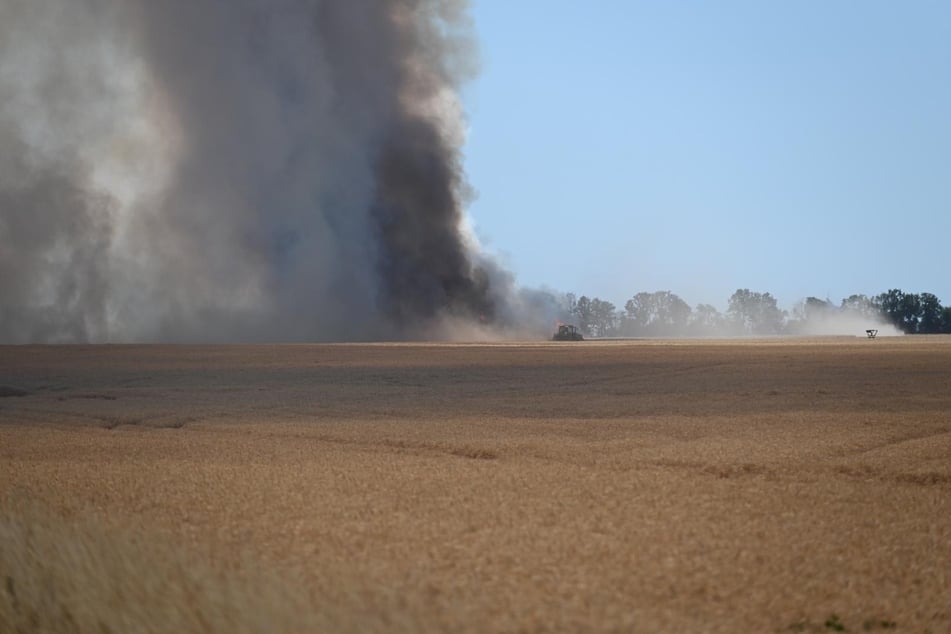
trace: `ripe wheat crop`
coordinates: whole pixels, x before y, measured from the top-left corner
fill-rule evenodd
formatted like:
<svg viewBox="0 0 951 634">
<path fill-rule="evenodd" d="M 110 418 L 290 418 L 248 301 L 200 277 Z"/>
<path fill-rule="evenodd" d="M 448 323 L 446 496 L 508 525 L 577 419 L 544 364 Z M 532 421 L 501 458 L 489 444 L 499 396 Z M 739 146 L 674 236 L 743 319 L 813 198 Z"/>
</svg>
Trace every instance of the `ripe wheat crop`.
<svg viewBox="0 0 951 634">
<path fill-rule="evenodd" d="M 578 344 L 26 347 L 0 350 L 0 513 L 0 631 L 100 632 L 503 631 L 830 631 L 947 631 L 951 626 L 951 343 L 940 336 L 886 339 L 588 342 Z"/>
</svg>

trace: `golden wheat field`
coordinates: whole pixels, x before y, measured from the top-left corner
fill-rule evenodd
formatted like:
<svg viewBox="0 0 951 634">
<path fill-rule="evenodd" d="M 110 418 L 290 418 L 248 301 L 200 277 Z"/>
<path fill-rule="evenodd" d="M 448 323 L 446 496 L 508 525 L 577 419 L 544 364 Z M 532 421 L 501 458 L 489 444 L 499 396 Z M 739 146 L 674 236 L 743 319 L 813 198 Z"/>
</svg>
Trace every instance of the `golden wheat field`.
<svg viewBox="0 0 951 634">
<path fill-rule="evenodd" d="M 951 336 L 866 339 L 859 338 L 650 341 L 514 344 L 0 347 L 0 632 L 618 631 L 629 632 L 951 632 Z"/>
</svg>

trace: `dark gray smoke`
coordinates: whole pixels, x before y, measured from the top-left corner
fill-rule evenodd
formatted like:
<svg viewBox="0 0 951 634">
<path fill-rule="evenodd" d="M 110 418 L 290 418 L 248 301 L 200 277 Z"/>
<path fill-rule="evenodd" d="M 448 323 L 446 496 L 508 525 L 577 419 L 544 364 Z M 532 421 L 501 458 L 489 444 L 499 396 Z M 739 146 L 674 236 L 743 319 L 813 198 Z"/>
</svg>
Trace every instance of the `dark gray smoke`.
<svg viewBox="0 0 951 634">
<path fill-rule="evenodd" d="M 488 323 L 507 313 L 511 284 L 492 285 L 508 277 L 482 258 L 462 228 L 465 181 L 459 156 L 463 135 L 456 88 L 473 70 L 471 39 L 465 0 L 3 0 L 0 4 L 0 341 L 42 341 L 362 339 L 424 337 L 447 332 L 444 323 Z"/>
</svg>

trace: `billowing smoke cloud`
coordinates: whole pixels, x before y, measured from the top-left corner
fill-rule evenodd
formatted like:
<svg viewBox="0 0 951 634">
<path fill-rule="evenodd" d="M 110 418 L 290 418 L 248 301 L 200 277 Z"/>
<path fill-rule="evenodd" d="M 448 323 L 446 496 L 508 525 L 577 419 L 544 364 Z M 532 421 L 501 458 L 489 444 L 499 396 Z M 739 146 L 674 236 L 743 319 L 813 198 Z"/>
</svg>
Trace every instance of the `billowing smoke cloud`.
<svg viewBox="0 0 951 634">
<path fill-rule="evenodd" d="M 475 66 L 465 1 L 451 0 L 5 0 L 0 12 L 0 341 L 242 340 L 360 339 L 422 337 L 449 332 L 448 324 L 498 322 L 517 310 L 511 278 L 484 258 L 462 228 L 466 185 L 460 160 L 464 129 L 456 91 Z"/>
</svg>

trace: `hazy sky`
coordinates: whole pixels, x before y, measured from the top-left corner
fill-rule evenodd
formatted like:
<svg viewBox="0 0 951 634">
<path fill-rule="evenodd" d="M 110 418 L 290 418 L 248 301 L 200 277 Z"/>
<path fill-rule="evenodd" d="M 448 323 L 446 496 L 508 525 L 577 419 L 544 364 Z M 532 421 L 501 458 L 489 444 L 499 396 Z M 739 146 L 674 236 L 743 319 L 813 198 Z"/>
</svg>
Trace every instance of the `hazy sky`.
<svg viewBox="0 0 951 634">
<path fill-rule="evenodd" d="M 951 298 L 951 2 L 672 2 L 527 0 L 516 2 L 474 1 L 474 16 L 481 47 L 482 72 L 464 93 L 470 127 L 465 164 L 478 197 L 470 209 L 480 240 L 517 274 L 519 283 L 599 296 L 620 306 L 637 291 L 673 290 L 692 305 L 705 301 L 722 308 L 738 287 L 771 292 L 785 308 L 809 294 L 838 301 L 850 293 L 876 294 L 894 286 L 910 292 L 934 292 L 948 306 Z"/>
</svg>

